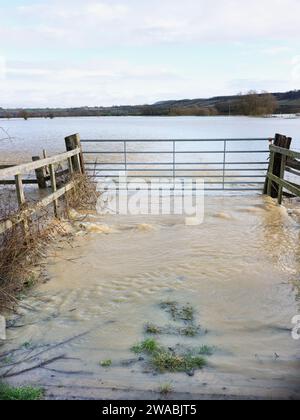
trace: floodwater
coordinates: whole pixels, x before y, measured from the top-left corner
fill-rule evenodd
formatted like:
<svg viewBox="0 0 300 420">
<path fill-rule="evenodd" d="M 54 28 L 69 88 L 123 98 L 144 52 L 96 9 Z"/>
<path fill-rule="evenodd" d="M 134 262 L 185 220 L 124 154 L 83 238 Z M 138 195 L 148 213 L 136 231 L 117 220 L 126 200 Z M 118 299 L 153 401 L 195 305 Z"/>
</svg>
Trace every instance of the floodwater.
<svg viewBox="0 0 300 420">
<path fill-rule="evenodd" d="M 300 313 L 300 229 L 299 203 L 285 202 L 285 207 L 280 207 L 270 199 L 260 195 L 212 196 L 205 196 L 205 216 L 202 224 L 186 223 L 185 217 L 176 215 L 153 216 L 90 215 L 75 221 L 75 237 L 71 242 L 59 241 L 49 249 L 41 265 L 48 281 L 31 289 L 23 299 L 16 315 L 8 318 L 7 342 L 0 349 L 0 370 L 13 384 L 26 383 L 45 387 L 48 398 L 160 398 L 159 387 L 170 382 L 174 391 L 168 398 L 230 398 L 234 397 L 265 398 L 300 398 L 300 341 L 292 339 L 293 317 Z M 293 137 L 293 149 L 300 150 L 300 119 L 227 118 L 223 117 L 210 118 L 184 117 L 175 118 L 153 117 L 142 118 L 132 117 L 110 118 L 74 118 L 0 121 L 0 125 L 13 139 L 0 141 L 0 163 L 24 161 L 46 149 L 49 155 L 64 151 L 64 137 L 78 131 L 83 138 L 116 139 L 171 138 L 270 138 L 277 132 Z M 169 314 L 159 307 L 165 300 L 190 305 L 196 310 L 196 321 L 201 327 L 199 336 L 191 337 L 161 334 L 156 338 L 161 344 L 174 349 L 179 345 L 192 349 L 205 345 L 213 348 L 213 354 L 206 357 L 207 365 L 190 376 L 185 373 L 155 373 L 148 364 L 130 351 L 131 346 L 147 337 L 144 324 L 153 323 L 162 327 L 172 324 Z M 101 367 L 100 361 L 112 360 L 112 367 Z"/>
<path fill-rule="evenodd" d="M 255 188 L 264 182 L 266 171 L 266 165 L 251 166 L 245 162 L 267 162 L 269 155 L 269 144 L 267 139 L 274 137 L 275 133 L 281 133 L 293 138 L 292 150 L 300 150 L 300 118 L 283 117 L 269 118 L 226 117 L 87 117 L 77 118 L 33 119 L 26 121 L 20 119 L 0 120 L 0 164 L 28 162 L 34 154 L 41 156 L 44 148 L 49 156 L 65 150 L 64 138 L 69 135 L 78 132 L 82 139 L 163 139 L 208 139 L 204 142 L 177 142 L 176 147 L 175 166 L 173 166 L 173 144 L 165 141 L 142 143 L 135 142 L 127 145 L 128 156 L 123 155 L 124 147 L 123 142 L 95 144 L 83 143 L 83 151 L 114 151 L 114 154 L 85 154 L 85 162 L 93 164 L 100 159 L 99 166 L 90 165 L 88 169 L 93 173 L 97 168 L 96 174 L 115 177 L 119 171 L 124 171 L 125 159 L 130 176 L 173 176 L 173 168 L 178 176 L 205 177 L 207 190 L 219 189 L 223 181 L 223 162 L 224 144 L 220 142 L 210 143 L 209 139 L 233 139 L 247 138 L 266 139 L 265 141 L 239 142 L 227 141 L 226 168 L 226 189 L 232 189 L 234 182 L 238 182 L 239 188 Z M 135 162 L 143 162 L 147 173 L 141 173 L 141 167 Z M 241 172 L 237 172 L 237 167 L 233 162 L 241 162 Z M 285 174 L 288 180 L 296 182 L 291 174 Z M 160 154 L 149 152 L 156 150 L 165 152 Z M 251 153 L 235 153 L 251 149 Z M 202 150 L 201 154 L 192 152 Z M 160 163 L 152 166 L 150 162 Z M 193 162 L 193 166 L 184 164 Z M 214 167 L 211 162 L 217 162 Z M 34 173 L 28 175 L 34 177 Z M 1 140 L 6 137 L 10 139 Z"/>
<path fill-rule="evenodd" d="M 92 215 L 76 223 L 78 231 L 72 245 L 61 242 L 49 250 L 44 266 L 50 280 L 32 289 L 22 302 L 18 315 L 10 320 L 6 345 L 1 348 L 1 354 L 12 349 L 22 349 L 11 353 L 12 359 L 5 364 L 30 359 L 26 362 L 0 370 L 13 373 L 28 369 L 54 358 L 50 363 L 10 378 L 13 383 L 28 383 L 46 387 L 48 398 L 159 398 L 160 385 L 171 383 L 174 391 L 169 398 L 241 397 L 258 398 L 300 398 L 300 342 L 292 338 L 292 318 L 299 313 L 300 277 L 299 205 L 287 201 L 286 207 L 280 207 L 270 198 L 255 195 L 234 197 L 206 197 L 204 223 L 189 227 L 182 216 L 144 216 Z M 189 376 L 185 373 L 172 373 L 158 374 L 129 350 L 131 346 L 145 338 L 144 326 L 148 322 L 163 326 L 171 323 L 170 316 L 158 306 L 165 301 L 174 301 L 183 305 L 188 303 L 195 308 L 197 321 L 201 327 L 201 335 L 191 338 L 161 334 L 157 338 L 161 343 L 174 349 L 177 343 L 191 348 L 206 345 L 214 347 L 213 355 L 207 357 L 208 365 Z M 111 359 L 112 367 L 100 367 L 100 361 Z"/>
<path fill-rule="evenodd" d="M 267 138 L 274 137 L 275 133 L 279 133 L 293 137 L 293 149 L 300 149 L 300 118 L 259 118 L 237 117 L 102 117 L 76 117 L 78 118 L 32 119 L 25 121 L 20 119 L 0 120 L 0 139 L 7 137 L 5 132 L 9 134 L 10 140 L 0 141 L 0 163 L 7 162 L 17 163 L 28 160 L 34 155 L 41 155 L 44 148 L 49 155 L 65 151 L 64 137 L 79 132 L 82 138 L 95 139 L 194 139 L 229 138 Z"/>
</svg>

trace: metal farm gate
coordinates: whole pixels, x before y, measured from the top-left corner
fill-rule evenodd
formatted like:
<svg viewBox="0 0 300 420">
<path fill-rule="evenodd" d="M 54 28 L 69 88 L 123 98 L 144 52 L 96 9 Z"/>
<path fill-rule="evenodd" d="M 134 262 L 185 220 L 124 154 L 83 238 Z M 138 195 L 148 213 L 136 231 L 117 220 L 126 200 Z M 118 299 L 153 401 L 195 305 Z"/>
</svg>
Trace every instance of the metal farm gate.
<svg viewBox="0 0 300 420">
<path fill-rule="evenodd" d="M 81 139 L 87 174 L 93 175 L 96 179 L 103 178 L 118 180 L 119 173 L 126 173 L 128 179 L 141 179 L 145 180 L 166 179 L 170 180 L 191 178 L 196 179 L 204 179 L 206 191 L 262 191 L 268 168 L 269 146 L 270 139 L 264 138 L 245 138 L 241 139 L 112 139 Z"/>
</svg>

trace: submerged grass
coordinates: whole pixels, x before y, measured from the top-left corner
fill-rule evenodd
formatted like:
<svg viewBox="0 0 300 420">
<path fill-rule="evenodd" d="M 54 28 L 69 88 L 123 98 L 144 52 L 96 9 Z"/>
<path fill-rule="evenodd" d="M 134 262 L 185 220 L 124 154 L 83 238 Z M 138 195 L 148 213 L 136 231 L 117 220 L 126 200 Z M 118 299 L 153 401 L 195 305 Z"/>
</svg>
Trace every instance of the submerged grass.
<svg viewBox="0 0 300 420">
<path fill-rule="evenodd" d="M 151 360 L 151 364 L 154 368 L 156 370 L 161 373 L 170 372 L 188 372 L 192 370 L 198 369 L 202 369 L 206 364 L 206 360 L 201 356 L 193 356 L 189 354 L 182 354 L 182 355 L 174 353 L 168 350 L 160 349 L 162 350 L 154 354 Z"/>
<path fill-rule="evenodd" d="M 134 354 L 139 354 L 143 353 L 152 354 L 158 351 L 159 351 L 160 347 L 158 343 L 155 339 L 147 339 L 143 341 L 139 343 L 138 343 L 131 348 L 132 352 L 136 353 Z"/>
<path fill-rule="evenodd" d="M 154 324 L 149 323 L 145 325 L 145 333 L 148 334 L 156 335 L 164 333 L 163 332 L 163 328 L 159 327 Z"/>
<path fill-rule="evenodd" d="M 176 325 L 158 326 L 152 323 L 147 323 L 145 326 L 145 333 L 147 334 L 158 335 L 162 334 L 171 335 L 180 335 L 188 337 L 195 337 L 201 333 L 201 327 L 195 324 L 195 309 L 189 304 L 185 305 L 181 305 L 177 302 L 173 301 L 165 301 L 160 304 L 160 308 L 168 313 L 171 317 L 174 322 L 184 322 L 184 327 L 179 327 Z"/>
<path fill-rule="evenodd" d="M 149 323 L 145 325 L 145 333 L 151 335 L 177 335 L 189 337 L 195 337 L 201 334 L 201 328 L 199 325 L 195 325 L 192 323 L 186 326 L 182 327 L 175 326 L 171 325 L 163 326 L 158 326 L 154 324 L 149 324 Z"/>
<path fill-rule="evenodd" d="M 171 383 L 165 383 L 167 384 L 162 384 L 159 389 L 160 393 L 164 396 L 168 395 L 173 392 L 173 387 Z"/>
<path fill-rule="evenodd" d="M 148 339 L 141 342 L 132 347 L 132 351 L 137 354 L 144 354 L 148 355 L 149 359 L 148 361 L 151 367 L 156 371 L 160 373 L 171 372 L 188 372 L 192 370 L 198 369 L 202 369 L 206 364 L 206 360 L 201 356 L 197 355 L 193 355 L 190 351 L 186 351 L 182 353 L 178 353 L 159 344 L 156 340 L 152 339 Z"/>
<path fill-rule="evenodd" d="M 149 338 L 130 348 L 134 353 L 146 355 L 148 364 L 157 372 L 161 373 L 170 372 L 185 372 L 192 376 L 196 370 L 201 369 L 205 366 L 207 362 L 204 356 L 211 356 L 213 353 L 213 348 L 205 345 L 193 348 L 187 347 L 177 344 L 174 348 L 162 346 L 155 338 Z M 147 323 L 144 328 L 146 334 L 155 335 L 169 334 L 170 335 L 178 335 L 186 337 L 195 337 L 201 333 L 201 327 L 195 324 L 195 309 L 190 305 L 181 305 L 174 301 L 165 301 L 160 304 L 160 308 L 170 314 L 173 321 L 179 321 L 185 324 L 181 327 L 177 325 L 158 326 L 152 323 Z"/>
<path fill-rule="evenodd" d="M 189 337 L 194 337 L 200 334 L 201 330 L 200 326 L 194 325 L 189 325 L 189 326 L 182 328 L 181 327 L 179 331 L 180 335 L 181 335 Z"/>
<path fill-rule="evenodd" d="M 160 304 L 161 309 L 162 309 L 169 313 L 174 321 L 177 321 L 194 322 L 195 312 L 194 308 L 190 305 L 186 305 L 182 306 L 177 302 L 173 301 L 165 301 Z"/>
<path fill-rule="evenodd" d="M 103 367 L 111 367 L 112 365 L 112 360 L 110 359 L 106 359 L 108 360 L 104 360 L 100 362 L 100 366 Z"/>
<path fill-rule="evenodd" d="M 2 383 L 0 383 L 0 400 L 38 400 L 42 399 L 44 395 L 44 391 L 40 388 L 28 387 L 12 387 L 6 384 Z"/>
<path fill-rule="evenodd" d="M 196 353 L 200 355 L 211 356 L 214 354 L 214 349 L 215 351 L 214 347 L 209 346 L 205 345 L 201 346 L 198 350 L 197 348 Z"/>
</svg>

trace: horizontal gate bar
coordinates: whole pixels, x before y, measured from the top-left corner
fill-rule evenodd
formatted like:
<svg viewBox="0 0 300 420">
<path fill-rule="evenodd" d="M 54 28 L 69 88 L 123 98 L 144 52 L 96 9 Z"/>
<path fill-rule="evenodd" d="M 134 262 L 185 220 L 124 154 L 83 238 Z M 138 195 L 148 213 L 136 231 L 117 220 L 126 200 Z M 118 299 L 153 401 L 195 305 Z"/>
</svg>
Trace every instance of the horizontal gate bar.
<svg viewBox="0 0 300 420">
<path fill-rule="evenodd" d="M 172 155 L 174 151 L 159 151 L 155 150 L 157 151 L 126 151 L 127 156 L 128 155 L 137 154 L 167 154 Z M 222 154 L 223 156 L 224 152 L 225 151 L 176 151 L 176 154 Z M 265 153 L 263 154 L 269 153 L 269 150 L 250 150 L 236 151 L 232 151 L 228 150 L 225 154 L 234 154 Z M 84 154 L 124 154 L 124 151 L 84 151 Z"/>
<path fill-rule="evenodd" d="M 256 181 L 258 182 L 248 181 L 225 181 L 224 184 L 246 185 L 257 185 L 264 184 L 264 182 Z M 164 179 L 162 178 L 168 179 L 173 182 L 173 178 L 169 176 L 154 176 L 148 178 L 155 179 L 153 178 Z M 205 184 L 223 184 L 223 180 L 219 181 L 205 181 Z M 126 178 L 139 179 L 143 178 L 147 184 L 147 178 L 146 178 L 138 176 L 129 176 Z M 196 179 L 193 177 L 186 176 L 184 177 L 177 177 L 178 180 L 183 179 L 192 178 Z M 104 178 L 99 176 L 98 175 L 98 178 L 96 175 L 95 179 L 100 178 Z M 115 178 L 111 177 L 110 178 L 114 180 L 115 179 L 116 180 L 119 178 Z M 221 176 L 217 178 L 223 178 Z M 200 181 L 203 178 L 199 178 Z M 110 177 L 109 176 L 105 176 L 108 178 Z"/>
<path fill-rule="evenodd" d="M 239 175 L 241 176 L 235 175 L 225 175 L 225 177 L 222 173 L 221 175 L 199 175 L 198 178 L 209 178 L 207 179 L 216 178 L 231 178 L 235 179 L 246 178 L 253 178 L 255 179 L 260 178 L 264 178 L 267 176 L 263 175 Z M 127 175 L 127 178 L 174 178 L 170 175 L 144 175 L 146 176 L 140 175 Z M 112 178 L 112 177 L 116 178 L 116 174 L 105 174 L 103 175 L 96 175 L 92 178 Z M 190 175 L 179 175 L 175 177 L 178 178 L 196 178 L 196 176 Z"/>
<path fill-rule="evenodd" d="M 204 188 L 203 192 L 204 191 L 261 191 L 261 187 L 259 188 L 224 188 L 226 189 L 220 188 Z M 136 191 L 136 189 L 124 188 L 116 188 L 116 191 Z M 191 188 L 193 189 L 185 189 L 185 191 L 199 191 L 199 189 L 195 188 Z M 158 188 L 150 189 L 153 191 L 158 191 L 162 189 L 158 187 Z M 146 188 L 146 189 L 141 188 L 140 191 L 148 191 L 150 190 Z M 176 192 L 176 189 L 170 188 L 170 190 L 175 190 Z"/>
<path fill-rule="evenodd" d="M 211 139 L 81 139 L 81 143 L 108 143 L 110 142 L 115 143 L 134 142 L 138 143 L 157 142 L 213 142 L 249 142 L 258 141 L 260 142 L 274 140 L 270 138 L 244 138 L 222 139 Z"/>
<path fill-rule="evenodd" d="M 225 188 L 218 187 L 220 188 L 204 188 L 203 191 L 253 191 L 261 191 L 261 187 L 253 188 Z M 162 187 L 157 186 L 159 187 L 154 188 L 151 185 L 151 188 L 139 188 L 139 191 L 161 191 Z M 136 191 L 136 189 L 134 188 L 117 187 L 114 191 Z M 185 188 L 184 192 L 185 191 L 202 191 L 198 188 Z M 170 187 L 171 192 L 172 191 L 182 191 L 182 189 L 179 189 L 175 187 Z"/>
<path fill-rule="evenodd" d="M 167 169 L 163 168 L 159 169 L 141 168 L 143 169 L 133 168 L 127 168 L 126 171 L 129 172 L 166 172 L 173 171 L 173 168 Z M 176 172 L 222 172 L 223 174 L 223 169 L 210 169 L 212 168 L 204 169 L 193 168 L 191 169 L 176 169 Z M 235 168 L 231 169 L 225 169 L 225 172 L 260 172 L 265 170 L 263 169 L 257 168 L 246 168 L 242 169 L 238 168 Z M 90 172 L 123 172 L 124 170 L 125 169 L 104 168 L 102 169 L 88 169 L 85 171 Z"/>
<path fill-rule="evenodd" d="M 176 162 L 176 165 L 223 165 L 224 163 L 224 162 Z M 148 166 L 157 165 L 173 165 L 173 162 L 127 162 L 128 165 L 150 165 Z M 86 165 L 84 166 L 93 166 L 114 165 L 123 165 L 126 163 L 124 162 L 99 162 L 91 163 L 93 162 L 88 162 L 84 164 Z M 226 165 L 268 165 L 268 162 L 225 162 L 225 164 Z"/>
</svg>

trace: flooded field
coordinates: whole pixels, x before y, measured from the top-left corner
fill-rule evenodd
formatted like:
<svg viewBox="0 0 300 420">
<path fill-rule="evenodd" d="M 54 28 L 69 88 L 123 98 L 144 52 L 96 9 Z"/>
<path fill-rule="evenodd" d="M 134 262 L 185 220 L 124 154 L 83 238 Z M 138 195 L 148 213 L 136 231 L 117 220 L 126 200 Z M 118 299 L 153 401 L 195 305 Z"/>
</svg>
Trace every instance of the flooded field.
<svg viewBox="0 0 300 420">
<path fill-rule="evenodd" d="M 203 139 L 230 138 L 273 138 L 276 132 L 293 138 L 292 148 L 300 151 L 300 118 L 260 118 L 238 117 L 77 117 L 75 118 L 33 119 L 26 121 L 21 119 L 1 120 L 0 125 L 5 131 L 0 133 L 0 164 L 6 162 L 17 163 L 30 160 L 33 155 L 41 155 L 44 148 L 49 156 L 65 151 L 64 137 L 79 132 L 82 138 L 89 139 Z M 1 139 L 10 136 L 6 141 Z"/>
<path fill-rule="evenodd" d="M 241 397 L 300 398 L 300 364 L 299 341 L 291 339 L 292 318 L 299 313 L 300 277 L 299 205 L 286 202 L 286 208 L 277 206 L 270 198 L 259 196 L 217 197 L 206 197 L 204 223 L 197 226 L 187 226 L 182 216 L 105 216 L 93 215 L 76 222 L 77 234 L 71 244 L 61 242 L 49 251 L 44 263 L 49 280 L 33 289 L 23 299 L 17 315 L 9 320 L 8 341 L 0 350 L 1 373 L 13 384 L 32 384 L 46 387 L 48 398 L 160 398 L 160 392 L 167 386 L 173 390 L 169 398 Z M 205 364 L 201 369 L 193 367 L 180 372 L 161 371 L 146 352 L 132 351 L 132 347 L 146 339 L 154 341 L 173 355 L 184 352 L 203 357 Z"/>
</svg>

